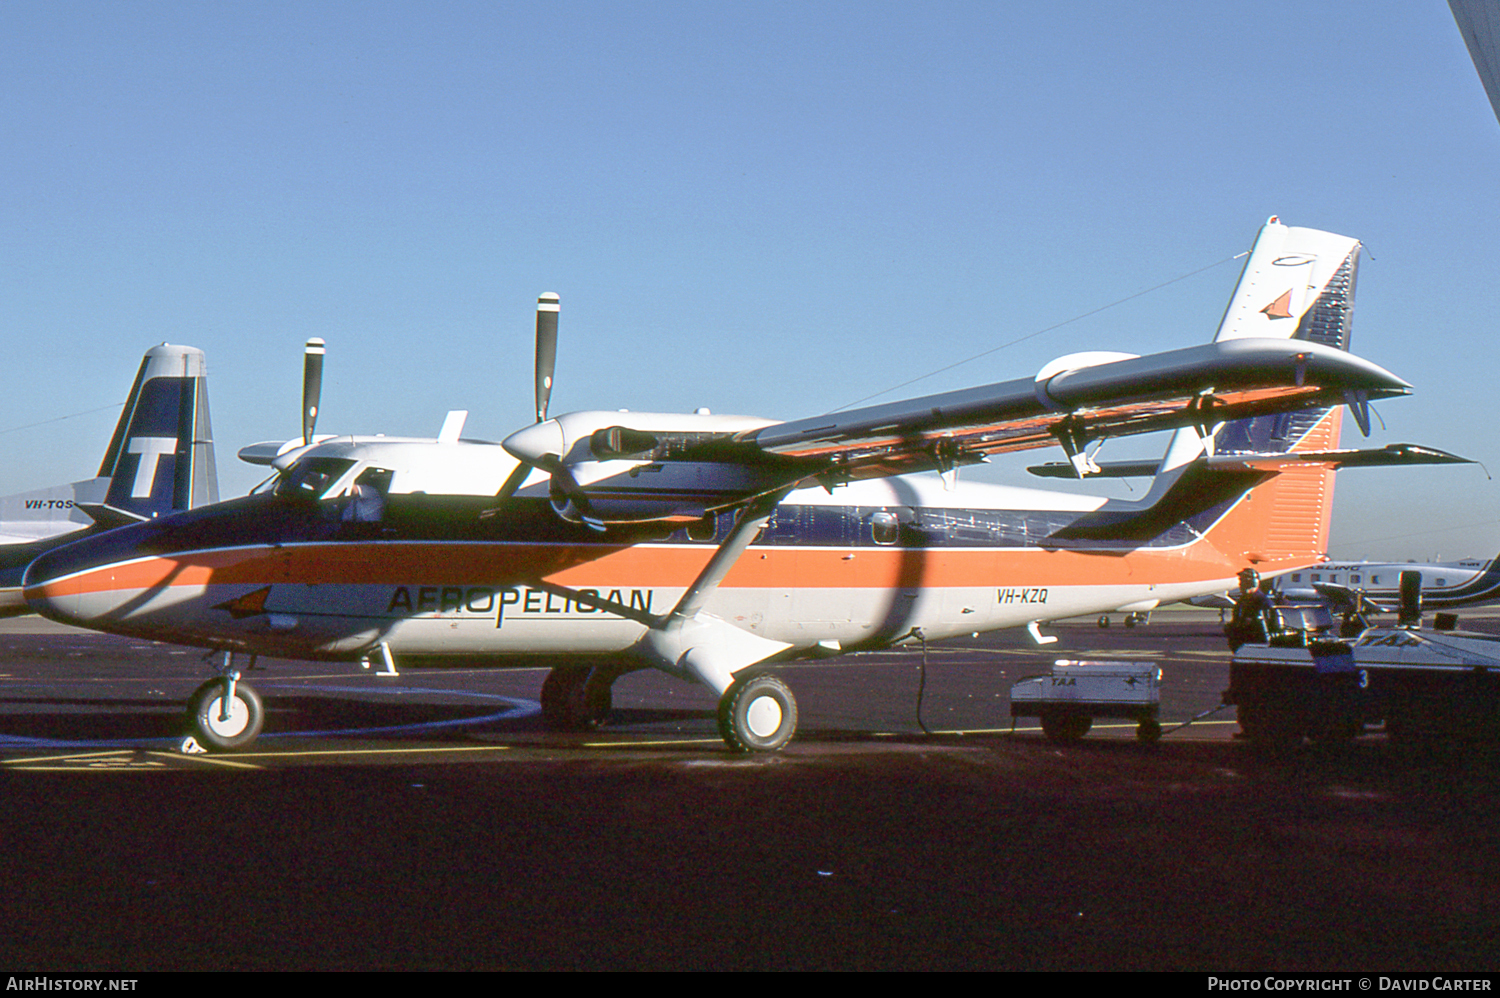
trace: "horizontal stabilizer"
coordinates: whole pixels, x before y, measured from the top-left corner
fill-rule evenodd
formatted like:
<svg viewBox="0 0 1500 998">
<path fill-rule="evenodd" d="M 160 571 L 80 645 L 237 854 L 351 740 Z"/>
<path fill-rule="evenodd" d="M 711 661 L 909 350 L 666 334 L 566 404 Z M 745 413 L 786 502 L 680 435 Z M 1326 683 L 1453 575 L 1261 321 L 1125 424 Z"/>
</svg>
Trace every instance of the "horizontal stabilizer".
<svg viewBox="0 0 1500 998">
<path fill-rule="evenodd" d="M 1301 464 L 1317 464 L 1339 468 L 1406 466 L 1411 465 L 1472 463 L 1476 462 L 1433 448 L 1408 444 L 1391 444 L 1379 449 L 1350 449 L 1314 452 L 1289 452 L 1270 454 L 1240 454 L 1218 455 L 1207 459 L 1210 470 L 1235 469 L 1252 469 L 1275 470 L 1282 467 Z M 1097 462 L 1085 473 L 1085 477 L 1152 477 L 1160 467 L 1158 461 L 1119 461 L 1115 462 Z M 1065 462 L 1051 462 L 1027 468 L 1031 474 L 1046 478 L 1075 479 L 1079 476 L 1073 464 Z"/>
<path fill-rule="evenodd" d="M 110 529 L 145 521 L 147 517 L 103 503 L 78 503 L 77 508 L 89 516 L 100 529 Z"/>
<path fill-rule="evenodd" d="M 1226 470 L 1255 469 L 1269 470 L 1298 465 L 1325 465 L 1332 468 L 1381 467 L 1436 464 L 1476 463 L 1474 461 L 1433 448 L 1409 444 L 1391 444 L 1379 449 L 1353 449 L 1301 452 L 1294 451 L 1274 454 L 1223 454 L 1207 458 L 1211 470 Z"/>
</svg>

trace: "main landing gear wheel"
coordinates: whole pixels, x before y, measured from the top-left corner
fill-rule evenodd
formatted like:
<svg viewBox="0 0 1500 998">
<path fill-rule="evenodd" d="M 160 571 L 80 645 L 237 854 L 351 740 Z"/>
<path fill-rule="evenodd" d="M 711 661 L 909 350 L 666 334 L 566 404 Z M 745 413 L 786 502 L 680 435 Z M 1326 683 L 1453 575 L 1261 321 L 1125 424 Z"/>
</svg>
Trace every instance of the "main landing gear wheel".
<svg viewBox="0 0 1500 998">
<path fill-rule="evenodd" d="M 226 708 L 225 695 L 228 684 L 227 679 L 215 678 L 201 685 L 189 699 L 187 710 L 189 724 L 198 740 L 208 748 L 227 751 L 245 747 L 254 741 L 262 730 L 264 719 L 264 708 L 258 693 L 246 682 L 236 682 Z"/>
<path fill-rule="evenodd" d="M 735 682 L 720 700 L 718 711 L 718 725 L 721 736 L 731 749 L 742 752 L 774 752 L 784 747 L 795 734 L 798 721 L 796 701 L 788 687 L 780 680 L 770 675 L 759 675 Z"/>
<path fill-rule="evenodd" d="M 544 681 L 540 696 L 543 718 L 550 729 L 560 731 L 583 731 L 594 730 L 604 723 L 612 707 L 612 686 L 619 673 L 606 667 L 558 666 L 550 670 Z"/>
</svg>

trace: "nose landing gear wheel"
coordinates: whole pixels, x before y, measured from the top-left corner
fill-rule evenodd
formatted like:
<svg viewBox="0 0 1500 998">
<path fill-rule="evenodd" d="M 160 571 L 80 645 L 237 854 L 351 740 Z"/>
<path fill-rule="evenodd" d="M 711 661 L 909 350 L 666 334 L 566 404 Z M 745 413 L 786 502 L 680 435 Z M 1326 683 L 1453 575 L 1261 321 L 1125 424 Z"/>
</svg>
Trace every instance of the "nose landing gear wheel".
<svg viewBox="0 0 1500 998">
<path fill-rule="evenodd" d="M 718 707 L 718 725 L 721 736 L 732 750 L 743 752 L 777 752 L 788 743 L 795 733 L 798 721 L 796 702 L 790 690 L 775 676 L 761 675 L 736 682 L 723 696 Z"/>
<path fill-rule="evenodd" d="M 198 740 L 209 748 L 226 751 L 244 747 L 255 741 L 262 729 L 264 718 L 264 707 L 258 694 L 248 683 L 236 682 L 226 710 L 225 697 L 227 682 L 223 679 L 212 679 L 200 686 L 189 699 L 187 710 L 189 724 Z"/>
</svg>

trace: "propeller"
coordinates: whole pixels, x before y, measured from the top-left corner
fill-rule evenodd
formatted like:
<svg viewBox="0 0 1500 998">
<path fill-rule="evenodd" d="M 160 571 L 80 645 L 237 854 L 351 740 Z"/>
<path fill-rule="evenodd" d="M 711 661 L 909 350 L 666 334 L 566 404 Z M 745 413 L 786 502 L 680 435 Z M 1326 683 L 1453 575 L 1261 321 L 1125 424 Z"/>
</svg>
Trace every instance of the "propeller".
<svg viewBox="0 0 1500 998">
<path fill-rule="evenodd" d="M 549 292 L 538 296 L 536 319 L 535 380 L 536 424 L 507 438 L 506 449 L 519 459 L 548 473 L 550 477 L 549 492 L 552 509 L 564 520 L 583 523 L 601 533 L 606 527 L 593 511 L 586 493 L 562 459 L 563 435 L 559 426 L 547 418 L 555 365 L 560 304 L 559 294 Z M 524 444 L 516 445 L 517 437 L 524 437 Z"/>
<path fill-rule="evenodd" d="M 550 473 L 549 492 L 550 503 L 554 511 L 560 518 L 572 522 L 583 523 L 596 532 L 604 532 L 605 525 L 602 519 L 595 513 L 586 493 L 565 463 L 551 455 L 544 455 L 539 465 Z"/>
<path fill-rule="evenodd" d="M 320 401 L 322 374 L 326 348 L 324 339 L 313 338 L 308 340 L 305 346 L 302 409 L 302 442 L 304 446 L 312 444 Z"/>
<path fill-rule="evenodd" d="M 560 301 L 558 294 L 549 292 L 538 296 L 536 328 L 535 373 L 536 422 L 540 423 L 546 420 L 552 386 L 556 355 Z"/>
</svg>

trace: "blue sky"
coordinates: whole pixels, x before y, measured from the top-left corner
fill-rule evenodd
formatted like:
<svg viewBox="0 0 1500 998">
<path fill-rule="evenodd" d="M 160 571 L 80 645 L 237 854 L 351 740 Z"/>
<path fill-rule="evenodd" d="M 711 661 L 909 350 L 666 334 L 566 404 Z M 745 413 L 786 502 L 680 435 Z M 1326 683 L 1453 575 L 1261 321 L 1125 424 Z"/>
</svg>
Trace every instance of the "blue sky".
<svg viewBox="0 0 1500 998">
<path fill-rule="evenodd" d="M 93 3 L 10 0 L 0 6 L 0 232 L 0 313 L 8 362 L 0 370 L 0 494 L 88 476 L 95 470 L 116 413 L 142 351 L 157 341 L 189 343 L 207 351 L 223 490 L 240 494 L 258 477 L 231 456 L 243 444 L 296 433 L 301 345 L 311 335 L 330 343 L 320 431 L 433 435 L 448 408 L 470 408 L 469 435 L 497 438 L 529 421 L 533 303 L 542 290 L 562 294 L 562 342 L 552 409 L 718 410 L 792 419 L 842 405 L 1206 267 L 1204 272 L 985 356 L 882 399 L 1027 376 L 1055 356 L 1089 348 L 1151 353 L 1209 339 L 1257 229 L 1268 215 L 1364 240 L 1353 349 L 1413 382 L 1414 398 L 1384 403 L 1373 443 L 1420 441 L 1500 466 L 1491 408 L 1500 322 L 1500 130 L 1445 2 L 1063 4 L 826 2 Z M 1500 487 L 1473 467 L 1341 473 L 1332 548 L 1340 557 L 1457 557 L 1500 552 Z M 974 473 L 993 480 L 1041 485 L 1019 470 L 1039 452 Z"/>
</svg>

